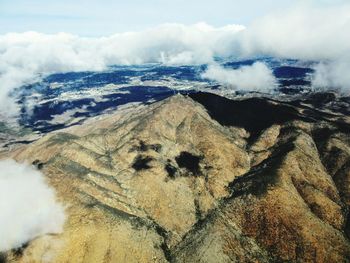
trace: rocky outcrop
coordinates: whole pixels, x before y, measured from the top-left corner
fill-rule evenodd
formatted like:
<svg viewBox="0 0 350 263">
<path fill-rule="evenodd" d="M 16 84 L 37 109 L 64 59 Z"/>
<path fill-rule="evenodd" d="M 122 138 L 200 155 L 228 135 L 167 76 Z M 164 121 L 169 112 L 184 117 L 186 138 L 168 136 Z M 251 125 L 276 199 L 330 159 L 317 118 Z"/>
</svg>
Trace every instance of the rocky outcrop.
<svg viewBox="0 0 350 263">
<path fill-rule="evenodd" d="M 347 115 L 333 108 L 325 111 L 305 102 L 283 102 L 260 98 L 241 100 L 230 100 L 213 94 L 198 93 L 188 96 L 177 95 L 163 101 L 91 120 L 85 124 L 50 134 L 39 140 L 5 155 L 20 161 L 30 162 L 45 174 L 49 183 L 56 189 L 60 201 L 66 204 L 68 217 L 63 234 L 43 236 L 31 241 L 22 249 L 10 251 L 4 255 L 11 262 L 240 262 L 346 262 L 350 261 L 349 223 L 350 187 L 350 126 Z"/>
</svg>

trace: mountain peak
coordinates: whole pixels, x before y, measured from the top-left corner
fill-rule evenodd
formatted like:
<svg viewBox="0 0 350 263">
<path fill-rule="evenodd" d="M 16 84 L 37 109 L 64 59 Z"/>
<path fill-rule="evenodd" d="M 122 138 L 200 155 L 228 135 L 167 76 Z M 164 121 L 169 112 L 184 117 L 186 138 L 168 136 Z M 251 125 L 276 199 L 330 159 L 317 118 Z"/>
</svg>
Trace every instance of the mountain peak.
<svg viewBox="0 0 350 263">
<path fill-rule="evenodd" d="M 62 234 L 53 236 L 47 235 L 31 241 L 21 254 L 9 252 L 7 257 L 14 261 L 35 261 L 48 254 L 57 262 L 74 261 L 84 257 L 87 262 L 117 261 L 121 258 L 129 262 L 149 262 L 156 261 L 193 262 L 197 261 L 214 262 L 238 261 L 242 262 L 321 261 L 333 261 L 342 262 L 350 256 L 347 210 L 350 203 L 348 185 L 342 182 L 349 180 L 349 165 L 350 147 L 348 125 L 339 114 L 323 112 L 319 110 L 310 111 L 305 103 L 284 102 L 263 98 L 231 100 L 213 94 L 199 93 L 187 96 L 177 95 L 153 104 L 126 109 L 59 132 L 50 133 L 39 140 L 16 150 L 11 154 L 16 160 L 30 162 L 45 174 L 49 182 L 56 190 L 59 198 L 67 207 L 68 218 Z"/>
</svg>

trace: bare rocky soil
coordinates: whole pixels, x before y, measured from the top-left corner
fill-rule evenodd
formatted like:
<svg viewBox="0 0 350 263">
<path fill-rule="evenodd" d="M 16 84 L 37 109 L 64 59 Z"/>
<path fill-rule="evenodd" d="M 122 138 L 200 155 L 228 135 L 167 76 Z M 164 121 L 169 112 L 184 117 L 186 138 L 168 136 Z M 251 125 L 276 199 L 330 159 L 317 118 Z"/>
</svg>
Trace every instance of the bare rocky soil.
<svg viewBox="0 0 350 263">
<path fill-rule="evenodd" d="M 62 234 L 38 237 L 19 249 L 10 251 L 2 256 L 4 261 L 15 262 L 220 262 L 350 262 L 350 218 L 349 214 L 350 198 L 350 137 L 349 98 L 338 98 L 332 94 L 315 94 L 304 99 L 288 102 L 259 98 L 240 100 L 231 100 L 208 93 L 198 93 L 187 96 L 177 95 L 160 102 L 107 116 L 58 132 L 51 133 L 39 140 L 11 152 L 3 154 L 3 158 L 11 157 L 21 162 L 30 162 L 44 173 L 49 183 L 56 189 L 59 200 L 65 204 L 68 217 Z"/>
</svg>

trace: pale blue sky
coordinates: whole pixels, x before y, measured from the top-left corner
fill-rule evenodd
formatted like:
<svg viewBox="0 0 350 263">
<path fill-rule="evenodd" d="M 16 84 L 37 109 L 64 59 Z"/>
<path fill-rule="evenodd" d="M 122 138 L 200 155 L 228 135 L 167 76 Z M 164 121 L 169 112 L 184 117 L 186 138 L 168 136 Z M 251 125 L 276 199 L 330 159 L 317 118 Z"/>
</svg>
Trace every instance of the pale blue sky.
<svg viewBox="0 0 350 263">
<path fill-rule="evenodd" d="M 216 26 L 222 26 L 228 24 L 242 24 L 246 25 L 256 18 L 277 10 L 291 7 L 301 0 L 170 0 L 56 0 L 0 0 L 0 34 L 11 32 L 36 31 L 46 33 L 67 32 L 84 36 L 94 36 L 109 35 L 114 33 L 139 30 L 165 23 L 176 23 L 191 24 L 199 22 L 204 22 Z M 342 0 L 309 0 L 318 4 L 341 2 L 347 2 Z"/>
</svg>

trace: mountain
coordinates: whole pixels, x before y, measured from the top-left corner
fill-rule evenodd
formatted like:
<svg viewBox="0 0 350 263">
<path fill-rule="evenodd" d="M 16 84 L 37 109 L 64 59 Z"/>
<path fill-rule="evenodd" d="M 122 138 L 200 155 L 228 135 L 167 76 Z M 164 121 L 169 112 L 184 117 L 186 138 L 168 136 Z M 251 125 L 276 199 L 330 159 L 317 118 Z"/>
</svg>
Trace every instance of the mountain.
<svg viewBox="0 0 350 263">
<path fill-rule="evenodd" d="M 350 137 L 349 98 L 342 98 L 332 93 L 318 93 L 290 101 L 256 97 L 232 100 L 210 93 L 199 92 L 187 95 L 175 95 L 161 101 L 147 105 L 140 105 L 89 119 L 85 123 L 50 133 L 38 140 L 6 153 L 1 157 L 11 157 L 20 162 L 30 162 L 44 173 L 50 185 L 54 187 L 61 202 L 65 204 L 68 217 L 62 234 L 41 236 L 24 245 L 3 255 L 4 260 L 11 262 L 348 262 L 350 258 Z"/>
</svg>

